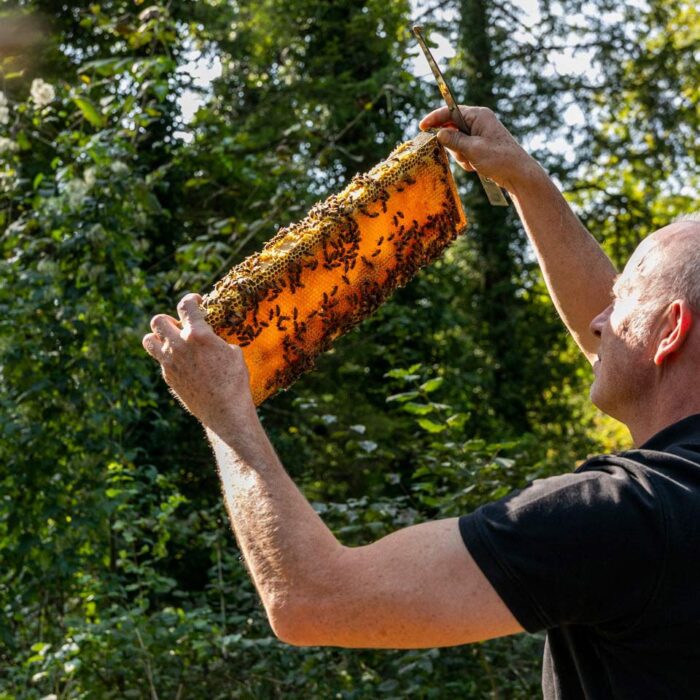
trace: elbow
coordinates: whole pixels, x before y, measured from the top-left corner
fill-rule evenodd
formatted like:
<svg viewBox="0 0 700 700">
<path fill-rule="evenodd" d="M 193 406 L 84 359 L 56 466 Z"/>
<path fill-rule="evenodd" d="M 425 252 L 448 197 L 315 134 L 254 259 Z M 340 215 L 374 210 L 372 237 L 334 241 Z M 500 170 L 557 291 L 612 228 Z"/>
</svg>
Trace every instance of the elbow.
<svg viewBox="0 0 700 700">
<path fill-rule="evenodd" d="M 273 632 L 280 641 L 290 645 L 303 647 L 316 646 L 343 646 L 343 620 L 347 618 L 346 597 L 343 586 L 339 586 L 338 581 L 347 582 L 350 578 L 341 567 L 340 556 L 344 550 L 340 548 L 338 557 L 329 557 L 328 566 L 322 570 L 316 569 L 312 576 L 301 577 L 292 585 L 286 586 L 284 592 L 267 599 L 265 605 L 267 616 Z"/>
<path fill-rule="evenodd" d="M 288 600 L 283 603 L 277 603 L 266 607 L 267 617 L 275 637 L 283 643 L 294 646 L 303 647 L 324 645 L 324 636 L 320 632 L 318 621 L 314 619 L 314 612 L 309 604 L 297 602 L 293 602 Z"/>
<path fill-rule="evenodd" d="M 287 597 L 283 601 L 277 600 L 273 602 L 265 604 L 268 621 L 275 636 L 278 640 L 287 644 L 297 646 L 301 646 L 297 641 L 298 633 L 294 608 Z"/>
</svg>

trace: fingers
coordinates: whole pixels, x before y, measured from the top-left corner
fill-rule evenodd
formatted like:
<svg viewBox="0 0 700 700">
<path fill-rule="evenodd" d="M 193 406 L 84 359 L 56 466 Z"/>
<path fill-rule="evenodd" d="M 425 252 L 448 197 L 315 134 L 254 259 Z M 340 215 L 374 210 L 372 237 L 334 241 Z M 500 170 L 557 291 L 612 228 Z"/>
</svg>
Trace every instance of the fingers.
<svg viewBox="0 0 700 700">
<path fill-rule="evenodd" d="M 439 131 L 437 137 L 439 142 L 448 149 L 466 155 L 469 147 L 470 137 L 455 129 L 448 129 L 446 128 Z"/>
<path fill-rule="evenodd" d="M 489 108 L 476 106 L 467 106 L 461 105 L 459 108 L 463 118 L 470 132 L 474 135 L 485 135 L 493 130 L 496 126 L 500 124 L 497 117 Z M 419 125 L 422 130 L 434 128 L 442 128 L 450 125 L 454 125 L 448 107 L 441 107 L 425 116 L 421 121 Z"/>
<path fill-rule="evenodd" d="M 155 316 L 151 319 L 150 326 L 153 332 L 144 336 L 142 340 L 142 344 L 145 350 L 155 359 L 162 364 L 166 363 L 172 356 L 172 351 L 173 345 L 181 340 L 180 335 L 180 328 L 177 321 L 173 318 L 164 314 L 160 314 Z"/>
<path fill-rule="evenodd" d="M 194 331 L 198 333 L 213 333 L 213 331 L 205 319 L 205 314 L 201 307 L 202 297 L 198 294 L 187 294 L 178 304 L 177 308 L 182 324 L 184 331 L 190 333 Z"/>
<path fill-rule="evenodd" d="M 443 126 L 446 122 L 450 121 L 450 114 L 447 107 L 441 107 L 431 112 L 423 118 L 419 124 L 419 128 L 422 130 L 427 130 L 433 128 L 438 128 Z"/>
<path fill-rule="evenodd" d="M 179 303 L 177 309 L 181 321 L 165 314 L 158 314 L 151 319 L 150 325 L 152 332 L 143 337 L 142 344 L 147 352 L 162 364 L 171 362 L 175 353 L 181 353 L 190 339 L 198 340 L 210 334 L 216 337 L 206 320 L 200 305 L 202 298 L 199 294 L 187 294 Z"/>
<path fill-rule="evenodd" d="M 450 150 L 457 161 L 465 170 L 472 171 L 475 169 L 470 161 L 469 154 L 472 147 L 472 143 L 473 137 L 470 137 L 455 129 L 441 129 L 438 133 L 437 137 L 439 142 L 448 149 Z"/>
<path fill-rule="evenodd" d="M 155 359 L 160 363 L 163 364 L 166 359 L 163 349 L 162 342 L 153 332 L 144 336 L 142 340 L 142 344 L 145 350 Z"/>
<path fill-rule="evenodd" d="M 454 123 L 449 110 L 446 106 L 437 109 L 425 116 L 420 122 L 419 127 L 422 130 L 427 130 L 433 128 L 441 128 Z M 488 112 L 487 108 L 466 106 L 462 105 L 460 108 L 461 113 L 468 127 L 471 129 L 473 123 L 481 113 Z"/>
<path fill-rule="evenodd" d="M 158 314 L 151 319 L 150 326 L 153 333 L 161 339 L 170 341 L 171 343 L 176 342 L 180 339 L 180 327 L 177 321 L 173 318 L 164 314 Z"/>
</svg>

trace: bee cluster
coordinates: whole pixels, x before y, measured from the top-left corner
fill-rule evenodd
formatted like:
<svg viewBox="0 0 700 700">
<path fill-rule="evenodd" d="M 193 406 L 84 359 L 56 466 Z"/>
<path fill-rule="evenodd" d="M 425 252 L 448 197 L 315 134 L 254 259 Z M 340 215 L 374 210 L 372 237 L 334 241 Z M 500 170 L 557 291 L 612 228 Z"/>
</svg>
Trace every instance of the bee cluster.
<svg viewBox="0 0 700 700">
<path fill-rule="evenodd" d="M 251 377 L 251 387 L 257 405 L 280 389 L 290 386 L 302 373 L 312 368 L 318 355 L 329 348 L 334 340 L 374 312 L 396 288 L 407 283 L 419 269 L 433 261 L 466 226 L 466 220 L 443 149 L 432 134 L 422 134 L 400 146 L 384 161 L 365 174 L 356 175 L 344 191 L 314 205 L 302 221 L 283 228 L 258 252 L 234 267 L 202 301 L 208 321 L 218 335 L 242 347 Z"/>
</svg>

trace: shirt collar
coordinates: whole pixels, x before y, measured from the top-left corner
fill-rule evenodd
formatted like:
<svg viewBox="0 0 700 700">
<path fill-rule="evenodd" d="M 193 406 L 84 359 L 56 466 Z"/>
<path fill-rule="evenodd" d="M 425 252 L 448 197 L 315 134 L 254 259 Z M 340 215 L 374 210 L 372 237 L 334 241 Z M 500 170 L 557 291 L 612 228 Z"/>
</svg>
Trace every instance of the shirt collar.
<svg viewBox="0 0 700 700">
<path fill-rule="evenodd" d="M 700 444 L 700 414 L 695 414 L 682 419 L 658 432 L 641 445 L 639 449 L 662 451 L 668 449 L 671 445 L 678 444 Z"/>
</svg>

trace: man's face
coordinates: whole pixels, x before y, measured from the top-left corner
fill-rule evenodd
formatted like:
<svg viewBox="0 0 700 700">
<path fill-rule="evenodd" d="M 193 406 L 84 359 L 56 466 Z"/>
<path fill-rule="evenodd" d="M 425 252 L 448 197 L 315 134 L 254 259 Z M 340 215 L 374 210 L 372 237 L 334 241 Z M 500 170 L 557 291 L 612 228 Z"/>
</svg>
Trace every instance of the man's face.
<svg viewBox="0 0 700 700">
<path fill-rule="evenodd" d="M 635 410 L 645 398 L 654 379 L 653 325 L 644 321 L 653 320 L 653 312 L 644 296 L 644 285 L 645 275 L 658 259 L 660 252 L 653 238 L 649 237 L 643 241 L 615 283 L 611 305 L 591 322 L 591 331 L 600 338 L 598 358 L 594 365 L 594 381 L 591 387 L 590 396 L 593 403 L 606 413 L 625 422 L 635 415 Z"/>
</svg>

